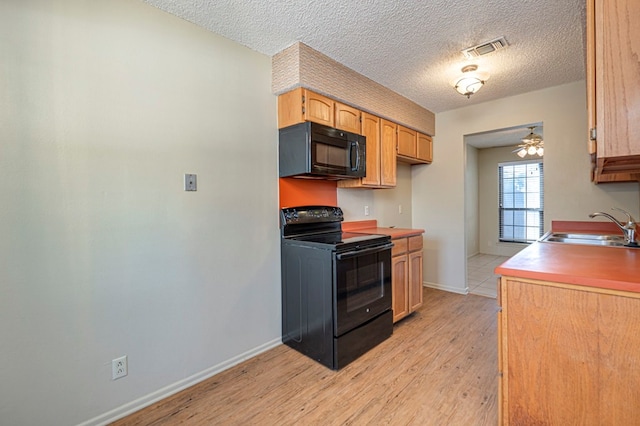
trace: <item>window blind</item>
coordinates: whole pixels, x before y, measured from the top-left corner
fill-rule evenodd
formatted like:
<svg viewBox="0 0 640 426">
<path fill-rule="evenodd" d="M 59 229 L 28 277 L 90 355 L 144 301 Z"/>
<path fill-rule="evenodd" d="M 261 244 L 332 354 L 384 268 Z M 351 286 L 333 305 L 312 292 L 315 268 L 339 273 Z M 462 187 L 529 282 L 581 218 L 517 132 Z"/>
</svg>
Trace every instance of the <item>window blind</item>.
<svg viewBox="0 0 640 426">
<path fill-rule="evenodd" d="M 503 163 L 498 164 L 499 186 L 499 241 L 504 242 L 530 243 L 540 238 L 544 231 L 544 168 L 541 160 L 523 162 Z"/>
</svg>

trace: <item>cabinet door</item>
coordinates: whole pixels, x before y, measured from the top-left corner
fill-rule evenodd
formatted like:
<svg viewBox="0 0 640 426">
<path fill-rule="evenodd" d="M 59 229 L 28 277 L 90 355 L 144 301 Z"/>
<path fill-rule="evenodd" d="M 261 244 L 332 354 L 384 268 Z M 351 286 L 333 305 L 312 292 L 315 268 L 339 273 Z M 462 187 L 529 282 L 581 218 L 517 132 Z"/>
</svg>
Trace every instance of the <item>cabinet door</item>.
<svg viewBox="0 0 640 426">
<path fill-rule="evenodd" d="M 421 251 L 409 253 L 409 277 L 408 282 L 409 304 L 409 312 L 413 312 L 423 304 L 423 252 Z"/>
<path fill-rule="evenodd" d="M 334 127 L 334 106 L 335 102 L 329 98 L 315 93 L 308 90 L 304 90 L 303 107 L 303 112 L 305 121 L 310 121 Z"/>
<path fill-rule="evenodd" d="M 638 52 L 640 52 L 640 27 L 637 23 L 637 18 L 640 14 L 640 3 L 636 0 L 595 0 L 594 6 L 587 9 L 593 16 L 587 21 L 594 31 L 588 31 L 587 35 L 592 44 L 587 51 L 587 59 L 593 58 L 594 65 L 588 64 L 588 105 L 591 109 L 595 108 L 595 126 L 597 131 L 595 180 L 599 182 L 612 181 L 631 181 L 640 179 L 640 121 L 638 111 L 640 100 L 640 68 L 638 64 Z M 593 111 L 590 110 L 589 119 L 593 122 Z M 595 97 L 595 106 L 591 99 Z M 595 96 L 592 95 L 595 85 Z"/>
<path fill-rule="evenodd" d="M 398 155 L 401 155 L 409 157 L 416 158 L 417 154 L 416 149 L 416 131 L 412 130 L 398 124 L 398 147 L 397 151 Z"/>
<path fill-rule="evenodd" d="M 304 121 L 303 107 L 304 89 L 298 88 L 278 96 L 278 128 L 284 128 Z"/>
<path fill-rule="evenodd" d="M 430 136 L 419 133 L 417 133 L 417 158 L 426 162 L 431 163 L 433 159 L 433 148 L 432 139 Z"/>
<path fill-rule="evenodd" d="M 408 276 L 408 255 L 403 255 L 392 257 L 392 298 L 393 320 L 395 322 L 407 316 L 409 312 L 408 307 L 408 294 L 407 290 Z"/>
<path fill-rule="evenodd" d="M 640 417 L 639 391 L 640 387 L 640 371 L 637 362 L 640 345 L 640 335 L 637 331 L 640 320 L 640 301 L 637 294 L 631 294 L 627 297 L 615 295 L 604 294 L 599 296 L 599 315 L 597 321 L 599 325 L 599 347 L 600 351 L 599 378 L 601 424 L 624 425 L 638 424 Z"/>
<path fill-rule="evenodd" d="M 397 141 L 396 124 L 387 120 L 381 119 L 381 156 L 380 160 L 381 178 L 380 185 L 385 186 L 392 187 L 396 186 L 396 176 L 397 172 L 396 151 Z"/>
<path fill-rule="evenodd" d="M 380 118 L 363 112 L 362 115 L 362 133 L 366 138 L 366 175 L 362 180 L 363 185 L 379 186 L 381 184 L 380 149 L 381 140 L 380 127 Z"/>
<path fill-rule="evenodd" d="M 504 424 L 578 425 L 603 424 L 597 419 L 609 419 L 609 410 L 600 412 L 599 401 L 598 331 L 597 322 L 598 301 L 596 295 L 588 292 L 509 280 L 503 282 L 502 297 L 503 309 L 502 316 L 503 326 L 501 344 L 507 347 L 502 360 L 504 368 L 502 382 L 503 387 L 502 404 Z"/>
<path fill-rule="evenodd" d="M 338 102 L 335 102 L 335 127 L 339 129 L 358 134 L 361 134 L 361 114 L 360 110 Z"/>
<path fill-rule="evenodd" d="M 614 157 L 640 154 L 640 117 L 638 113 L 638 104 L 640 100 L 640 68 L 638 60 L 638 52 L 640 52 L 640 27 L 637 22 L 640 12 L 640 3 L 636 0 L 596 0 L 596 82 L 598 149 L 603 148 L 603 156 Z"/>
</svg>

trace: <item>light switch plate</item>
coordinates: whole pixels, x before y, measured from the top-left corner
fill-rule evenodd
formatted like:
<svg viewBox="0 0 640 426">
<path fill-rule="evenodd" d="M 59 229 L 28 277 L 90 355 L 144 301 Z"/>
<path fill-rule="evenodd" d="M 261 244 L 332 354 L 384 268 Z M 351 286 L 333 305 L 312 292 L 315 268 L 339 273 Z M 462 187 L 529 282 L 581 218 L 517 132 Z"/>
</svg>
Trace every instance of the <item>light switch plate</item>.
<svg viewBox="0 0 640 426">
<path fill-rule="evenodd" d="M 184 183 L 185 191 L 197 191 L 197 175 L 195 174 L 185 174 L 185 179 Z"/>
</svg>

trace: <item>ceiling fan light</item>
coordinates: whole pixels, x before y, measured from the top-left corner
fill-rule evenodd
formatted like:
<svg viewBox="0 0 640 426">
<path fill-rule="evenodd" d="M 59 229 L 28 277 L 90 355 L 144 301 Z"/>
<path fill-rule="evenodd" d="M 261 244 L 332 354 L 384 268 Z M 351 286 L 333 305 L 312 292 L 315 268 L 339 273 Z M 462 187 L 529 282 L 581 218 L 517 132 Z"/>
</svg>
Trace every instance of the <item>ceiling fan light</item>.
<svg viewBox="0 0 640 426">
<path fill-rule="evenodd" d="M 525 158 L 528 154 L 532 156 L 536 154 L 541 157 L 544 155 L 544 142 L 541 136 L 532 132 L 536 126 L 529 127 L 530 132 L 528 135 L 521 139 L 522 144 L 518 145 L 517 149 L 512 152 L 516 153 L 520 158 Z"/>
<path fill-rule="evenodd" d="M 533 143 L 537 144 L 542 142 L 542 137 L 539 135 L 532 132 L 524 138 L 523 137 L 522 142 L 527 143 Z"/>
</svg>

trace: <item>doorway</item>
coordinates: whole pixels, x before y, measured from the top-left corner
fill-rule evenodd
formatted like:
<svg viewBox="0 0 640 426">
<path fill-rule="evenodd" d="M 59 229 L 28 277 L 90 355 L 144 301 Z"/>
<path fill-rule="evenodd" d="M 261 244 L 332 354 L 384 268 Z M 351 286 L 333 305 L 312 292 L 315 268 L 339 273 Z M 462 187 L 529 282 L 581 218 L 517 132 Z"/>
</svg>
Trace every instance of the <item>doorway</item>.
<svg viewBox="0 0 640 426">
<path fill-rule="evenodd" d="M 507 162 L 516 162 L 531 161 L 531 156 L 523 157 L 516 155 L 517 147 L 531 131 L 530 127 L 535 126 L 535 133 L 542 136 L 543 124 L 539 122 L 467 135 L 464 136 L 465 148 L 465 241 L 467 262 L 466 269 L 466 282 L 469 293 L 490 297 L 496 297 L 497 289 L 497 277 L 492 273 L 496 267 L 524 248 L 528 244 L 501 241 L 500 231 L 503 223 L 499 201 L 500 193 L 498 166 Z M 534 156 L 543 162 L 543 156 Z"/>
</svg>

